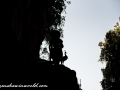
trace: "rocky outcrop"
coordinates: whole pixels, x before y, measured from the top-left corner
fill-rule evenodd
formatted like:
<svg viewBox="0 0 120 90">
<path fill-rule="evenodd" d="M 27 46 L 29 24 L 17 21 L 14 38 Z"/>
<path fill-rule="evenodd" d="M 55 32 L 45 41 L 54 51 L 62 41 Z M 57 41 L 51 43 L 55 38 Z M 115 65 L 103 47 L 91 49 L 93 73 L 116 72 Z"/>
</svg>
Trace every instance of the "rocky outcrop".
<svg viewBox="0 0 120 90">
<path fill-rule="evenodd" d="M 41 61 L 37 62 L 28 62 L 24 63 L 20 65 L 20 63 L 17 65 L 18 64 L 14 65 L 5 66 L 8 67 L 1 70 L 3 70 L 1 74 L 2 79 L 1 79 L 0 83 L 5 84 L 9 84 L 11 83 L 16 84 L 20 85 L 18 84 L 27 85 L 33 85 L 35 83 L 41 85 L 45 85 L 49 86 L 45 89 L 52 90 L 69 90 L 67 89 L 74 90 L 79 90 L 79 87 L 76 75 L 76 72 L 63 65 L 59 65 L 59 66 L 52 65 L 52 63 L 48 61 L 44 61 L 40 62 Z"/>
<path fill-rule="evenodd" d="M 51 90 L 55 90 L 59 89 L 66 90 L 70 89 L 77 90 L 79 89 L 78 85 L 75 71 L 70 69 L 67 67 L 62 65 L 56 66 L 52 65 L 52 63 L 48 61 L 38 59 L 39 55 L 40 45 L 41 45 L 44 38 L 44 32 L 45 28 L 44 21 L 45 7 L 38 7 L 40 5 L 29 6 L 30 11 L 26 12 L 24 11 L 28 11 L 24 9 L 18 4 L 20 3 L 25 9 L 26 7 L 25 3 L 30 0 L 20 0 L 19 1 L 21 2 L 17 3 L 18 0 L 12 0 L 8 1 L 5 0 L 0 2 L 4 5 L 3 6 L 4 10 L 1 11 L 1 31 L 1 47 L 0 52 L 1 50 L 0 69 L 0 85 L 8 85 L 11 83 L 16 85 L 23 84 L 27 84 L 26 85 L 30 84 L 38 83 L 42 85 L 48 85 L 48 89 Z M 35 8 L 39 8 L 40 12 L 34 11 L 37 9 Z M 40 1 L 41 0 L 36 0 L 36 1 Z M 24 18 L 28 16 L 28 18 Z M 35 0 L 31 0 L 32 1 L 34 1 Z M 37 16 L 41 15 L 40 16 L 40 17 Z M 25 1 L 24 3 L 22 2 Z M 34 4 L 36 3 L 31 3 Z M 43 2 L 41 5 L 42 6 Z"/>
</svg>

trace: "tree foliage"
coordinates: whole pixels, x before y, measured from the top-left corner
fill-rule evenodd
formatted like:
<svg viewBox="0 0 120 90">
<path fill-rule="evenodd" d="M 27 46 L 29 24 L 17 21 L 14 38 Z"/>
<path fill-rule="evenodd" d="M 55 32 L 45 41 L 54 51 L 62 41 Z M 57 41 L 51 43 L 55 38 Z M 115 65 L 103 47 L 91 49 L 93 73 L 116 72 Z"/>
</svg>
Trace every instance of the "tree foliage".
<svg viewBox="0 0 120 90">
<path fill-rule="evenodd" d="M 65 16 L 62 16 L 62 13 L 67 11 L 65 11 L 66 9 L 66 3 L 70 4 L 70 1 L 62 0 L 50 0 L 52 1 L 47 3 L 48 5 L 46 11 L 47 12 L 46 15 L 46 31 L 45 40 L 49 43 L 50 36 L 50 32 L 53 30 L 57 30 L 61 33 L 61 37 L 63 37 L 63 28 L 65 21 Z"/>
<path fill-rule="evenodd" d="M 111 86 L 111 82 L 113 82 L 120 83 L 120 26 L 118 22 L 117 22 L 115 26 L 114 25 L 114 29 L 107 32 L 105 37 L 104 42 L 99 42 L 99 46 L 101 47 L 101 52 L 99 61 L 104 62 L 102 61 L 106 62 L 106 67 L 102 69 L 101 70 L 103 74 L 103 78 L 101 82 L 101 84 L 103 88 L 104 89 L 110 86 Z"/>
</svg>

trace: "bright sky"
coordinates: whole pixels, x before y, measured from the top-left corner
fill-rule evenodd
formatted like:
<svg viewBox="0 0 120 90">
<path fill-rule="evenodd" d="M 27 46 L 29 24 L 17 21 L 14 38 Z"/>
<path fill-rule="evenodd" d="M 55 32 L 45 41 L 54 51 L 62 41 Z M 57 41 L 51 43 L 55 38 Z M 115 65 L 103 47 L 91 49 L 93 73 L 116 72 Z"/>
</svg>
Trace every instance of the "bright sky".
<svg viewBox="0 0 120 90">
<path fill-rule="evenodd" d="M 64 29 L 64 36 L 63 40 L 64 46 L 64 50 L 66 50 L 67 51 L 68 59 L 69 60 L 65 61 L 65 65 L 72 69 L 76 71 L 78 80 L 81 79 L 82 85 L 82 89 L 85 90 L 101 90 L 102 88 L 99 82 L 102 80 L 102 75 L 101 68 L 102 68 L 106 65 L 99 62 L 97 62 L 99 58 L 100 52 L 100 48 L 98 45 L 99 42 L 104 40 L 105 35 L 107 31 L 114 28 L 114 25 L 119 21 L 120 11 L 120 0 L 70 0 L 72 4 L 68 5 L 67 6 L 66 13 L 67 11 L 66 18 Z"/>
</svg>

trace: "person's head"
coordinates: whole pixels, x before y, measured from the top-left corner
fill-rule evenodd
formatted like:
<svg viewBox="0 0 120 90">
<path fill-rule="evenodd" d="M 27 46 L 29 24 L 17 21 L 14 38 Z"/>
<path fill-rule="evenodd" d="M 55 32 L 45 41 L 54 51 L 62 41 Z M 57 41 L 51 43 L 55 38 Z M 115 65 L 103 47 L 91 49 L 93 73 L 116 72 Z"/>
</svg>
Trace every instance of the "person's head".
<svg viewBox="0 0 120 90">
<path fill-rule="evenodd" d="M 56 39 L 57 37 L 57 39 L 60 38 L 60 32 L 56 30 L 52 30 L 54 31 L 51 31 L 51 38 L 52 38 Z"/>
</svg>

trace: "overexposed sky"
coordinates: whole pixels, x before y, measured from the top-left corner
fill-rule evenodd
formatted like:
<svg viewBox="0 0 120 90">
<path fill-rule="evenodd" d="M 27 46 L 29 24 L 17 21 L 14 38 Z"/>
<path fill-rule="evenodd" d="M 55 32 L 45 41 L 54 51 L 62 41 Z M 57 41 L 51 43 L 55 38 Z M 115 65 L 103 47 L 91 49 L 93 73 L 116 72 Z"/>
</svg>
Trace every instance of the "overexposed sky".
<svg viewBox="0 0 120 90">
<path fill-rule="evenodd" d="M 102 75 L 101 68 L 102 68 L 106 65 L 99 62 L 97 62 L 99 58 L 100 52 L 100 48 L 98 45 L 99 42 L 104 40 L 106 32 L 114 28 L 114 25 L 119 21 L 120 11 L 120 0 L 70 0 L 72 4 L 68 5 L 67 6 L 66 13 L 67 11 L 66 18 L 64 29 L 64 37 L 63 39 L 64 49 L 62 49 L 67 51 L 68 59 L 64 64 L 70 68 L 76 71 L 78 80 L 81 79 L 82 85 L 82 89 L 85 90 L 101 90 L 102 88 L 99 82 L 102 80 Z"/>
</svg>

